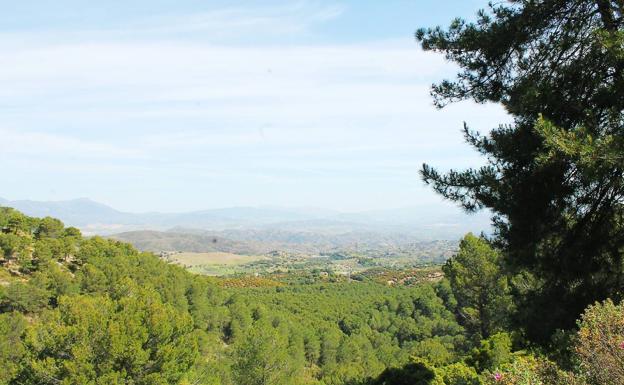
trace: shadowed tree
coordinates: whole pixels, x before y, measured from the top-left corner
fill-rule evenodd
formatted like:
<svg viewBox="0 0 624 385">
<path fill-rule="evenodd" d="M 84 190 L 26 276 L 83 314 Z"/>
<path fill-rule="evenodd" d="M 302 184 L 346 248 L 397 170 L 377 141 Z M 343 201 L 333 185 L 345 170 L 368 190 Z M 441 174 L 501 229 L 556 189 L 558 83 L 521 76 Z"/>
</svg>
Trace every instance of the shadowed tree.
<svg viewBox="0 0 624 385">
<path fill-rule="evenodd" d="M 436 376 L 433 368 L 426 364 L 421 362 L 417 362 L 413 363 L 410 363 L 401 368 L 388 368 L 381 373 L 379 377 L 371 383 L 375 385 L 424 385 L 433 384 Z"/>
</svg>

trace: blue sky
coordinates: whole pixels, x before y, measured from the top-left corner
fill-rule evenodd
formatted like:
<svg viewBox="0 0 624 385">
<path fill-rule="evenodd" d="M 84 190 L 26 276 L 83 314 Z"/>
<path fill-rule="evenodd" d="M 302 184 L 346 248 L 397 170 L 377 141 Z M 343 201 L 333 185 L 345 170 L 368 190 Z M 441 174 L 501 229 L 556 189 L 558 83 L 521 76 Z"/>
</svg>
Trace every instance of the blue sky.
<svg viewBox="0 0 624 385">
<path fill-rule="evenodd" d="M 471 18 L 486 1 L 203 1 L 0 1 L 0 85 L 0 160 L 3 176 L 0 198 L 54 200 L 88 197 L 126 211 L 176 211 L 232 206 L 313 206 L 348 211 L 441 203 L 439 198 L 421 183 L 417 172 L 424 161 L 444 169 L 479 165 L 483 161 L 463 143 L 460 130 L 464 121 L 483 132 L 510 119 L 499 106 L 464 102 L 436 111 L 429 95 L 430 84 L 452 76 L 456 69 L 439 55 L 421 52 L 412 36 L 419 26 L 446 25 L 455 16 Z"/>
</svg>

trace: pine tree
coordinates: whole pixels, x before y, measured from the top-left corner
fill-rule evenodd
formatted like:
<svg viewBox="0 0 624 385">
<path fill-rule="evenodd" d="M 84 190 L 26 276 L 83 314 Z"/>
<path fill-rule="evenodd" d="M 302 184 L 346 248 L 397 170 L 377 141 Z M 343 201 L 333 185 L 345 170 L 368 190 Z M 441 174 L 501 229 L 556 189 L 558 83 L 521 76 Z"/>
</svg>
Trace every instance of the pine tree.
<svg viewBox="0 0 624 385">
<path fill-rule="evenodd" d="M 578 316 L 588 304 L 610 297 L 619 298 L 624 282 L 622 255 L 624 244 L 624 160 L 624 74 L 624 2 L 620 0 L 514 0 L 490 5 L 489 11 L 480 11 L 475 23 L 457 19 L 447 28 L 420 29 L 416 35 L 424 50 L 441 52 L 462 68 L 456 79 L 434 85 L 432 93 L 439 108 L 458 99 L 501 103 L 514 118 L 514 124 L 497 127 L 484 136 L 465 127 L 465 136 L 468 143 L 487 158 L 487 165 L 479 169 L 441 173 L 428 165 L 423 165 L 423 180 L 445 197 L 459 203 L 469 211 L 487 208 L 494 212 L 495 242 L 502 250 L 510 272 L 516 275 L 518 308 L 520 312 L 515 317 L 531 339 L 544 343 L 556 328 L 572 328 Z"/>
</svg>

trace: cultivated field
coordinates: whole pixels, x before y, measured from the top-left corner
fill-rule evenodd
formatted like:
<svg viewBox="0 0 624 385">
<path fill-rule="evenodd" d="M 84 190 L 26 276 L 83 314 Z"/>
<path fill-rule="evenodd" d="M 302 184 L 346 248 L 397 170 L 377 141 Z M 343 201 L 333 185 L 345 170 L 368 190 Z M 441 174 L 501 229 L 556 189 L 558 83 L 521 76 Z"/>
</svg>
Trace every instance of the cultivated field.
<svg viewBox="0 0 624 385">
<path fill-rule="evenodd" d="M 170 258 L 172 262 L 188 267 L 192 267 L 202 265 L 238 265 L 248 263 L 268 258 L 261 256 L 256 256 L 242 255 L 223 252 L 207 252 L 203 253 L 185 252 L 172 254 Z"/>
</svg>

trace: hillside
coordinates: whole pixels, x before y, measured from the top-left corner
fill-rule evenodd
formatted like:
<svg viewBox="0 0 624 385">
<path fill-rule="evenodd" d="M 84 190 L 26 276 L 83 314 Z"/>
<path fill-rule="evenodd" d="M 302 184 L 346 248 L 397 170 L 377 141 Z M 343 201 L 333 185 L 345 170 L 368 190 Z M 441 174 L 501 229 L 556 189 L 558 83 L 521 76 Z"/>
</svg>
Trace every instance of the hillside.
<svg viewBox="0 0 624 385">
<path fill-rule="evenodd" d="M 243 275 L 227 278 L 208 278 L 191 274 L 149 253 L 140 253 L 130 245 L 98 237 L 84 238 L 76 228 L 66 227 L 58 219 L 27 217 L 12 209 L 0 208 L 0 341 L 9 342 L 0 345 L 0 383 L 9 385 L 76 384 L 98 383 L 105 378 L 117 379 L 113 383 L 153 384 L 296 385 L 392 385 L 409 384 L 438 385 L 481 385 L 499 382 L 491 373 L 504 367 L 506 376 L 523 369 L 519 375 L 537 376 L 527 364 L 537 365 L 559 384 L 594 385 L 559 370 L 543 358 L 536 359 L 524 352 L 513 352 L 510 334 L 500 331 L 485 339 L 479 330 L 500 330 L 484 313 L 475 319 L 466 320 L 463 295 L 454 270 L 469 258 L 470 265 L 459 267 L 467 295 L 482 289 L 484 282 L 504 287 L 493 264 L 482 259 L 493 252 L 482 239 L 467 235 L 452 265 L 445 266 L 444 273 L 449 274 L 450 285 L 438 268 L 391 270 L 377 268 L 347 276 L 317 269 L 305 272 Z M 487 305 L 502 309 L 509 296 L 490 287 L 486 290 Z M 239 263 L 237 254 L 228 254 L 232 264 Z M 258 373 L 271 378 L 269 382 L 259 381 Z M 426 381 L 404 382 L 405 378 Z M 471 322 L 484 323 L 478 329 Z M 47 381 L 52 375 L 58 382 Z M 150 238 L 159 234 L 145 233 Z M 182 254 L 173 257 L 194 257 Z"/>
<path fill-rule="evenodd" d="M 279 230 L 242 230 L 208 231 L 177 228 L 173 230 L 163 232 L 147 230 L 127 232 L 110 235 L 109 238 L 128 242 L 140 250 L 155 252 L 170 251 L 179 251 L 200 253 L 213 252 L 221 252 L 246 255 L 258 255 L 278 251 L 286 253 L 312 255 L 346 252 L 361 256 L 380 257 L 391 255 L 415 255 L 431 254 L 425 260 L 440 260 L 441 255 L 448 257 L 458 244 L 454 241 L 418 241 L 416 237 L 400 234 L 359 233 L 325 234 Z"/>
<path fill-rule="evenodd" d="M 275 249 L 268 244 L 263 244 L 256 242 L 234 241 L 217 235 L 186 233 L 171 231 L 164 232 L 145 230 L 120 233 L 112 235 L 109 238 L 120 240 L 132 244 L 136 249 L 155 252 L 166 251 L 182 251 L 199 253 L 212 252 L 222 252 L 247 255 L 267 253 Z"/>
<path fill-rule="evenodd" d="M 360 276 L 361 282 L 329 274 L 305 277 L 300 276 L 242 277 L 223 279 L 195 276 L 148 253 L 140 253 L 127 244 L 95 237 L 85 240 L 75 228 L 67 228 L 57 219 L 27 217 L 12 209 L 0 209 L 0 339 L 11 344 L 0 344 L 0 384 L 49 384 L 50 375 L 62 383 L 87 384 L 114 377 L 116 383 L 153 384 L 337 384 L 351 384 L 357 379 L 363 385 L 376 385 L 378 377 L 389 367 L 405 365 L 414 353 L 428 358 L 430 345 L 448 352 L 441 365 L 449 365 L 463 350 L 464 332 L 431 283 L 391 287 Z M 257 382 L 258 370 L 273 378 L 269 383 Z"/>
</svg>

